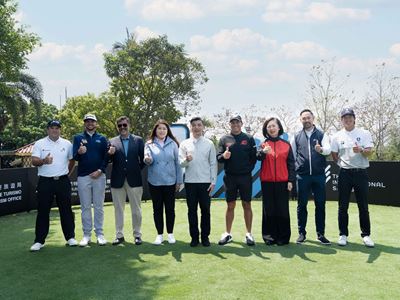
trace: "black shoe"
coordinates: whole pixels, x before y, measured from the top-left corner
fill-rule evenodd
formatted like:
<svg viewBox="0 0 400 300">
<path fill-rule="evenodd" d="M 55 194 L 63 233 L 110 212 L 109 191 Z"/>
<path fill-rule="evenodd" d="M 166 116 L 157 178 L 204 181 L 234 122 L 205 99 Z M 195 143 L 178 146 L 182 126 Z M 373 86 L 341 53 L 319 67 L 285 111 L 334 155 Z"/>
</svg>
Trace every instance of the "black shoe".
<svg viewBox="0 0 400 300">
<path fill-rule="evenodd" d="M 271 246 L 277 243 L 276 242 L 274 239 L 270 238 L 271 239 L 264 239 L 265 244 L 269 246 Z"/>
<path fill-rule="evenodd" d="M 282 246 L 287 245 L 290 243 L 285 241 L 279 241 L 278 239 L 277 244 L 278 246 Z"/>
<path fill-rule="evenodd" d="M 141 237 L 135 237 L 135 245 L 141 245 L 142 243 L 142 241 Z"/>
<path fill-rule="evenodd" d="M 202 242 L 201 240 L 203 246 L 205 247 L 209 247 L 210 246 L 210 242 L 208 237 L 206 238 L 202 238 Z"/>
<path fill-rule="evenodd" d="M 199 242 L 199 240 L 197 239 L 192 239 L 190 243 L 190 247 L 194 247 L 198 246 Z"/>
<path fill-rule="evenodd" d="M 301 244 L 305 242 L 306 240 L 306 235 L 302 233 L 300 233 L 299 236 L 296 241 L 297 244 Z"/>
<path fill-rule="evenodd" d="M 119 237 L 115 238 L 115 239 L 112 243 L 112 245 L 118 245 L 124 242 L 125 241 L 124 237 L 118 238 Z"/>
<path fill-rule="evenodd" d="M 317 238 L 317 239 L 321 244 L 326 245 L 331 245 L 331 242 L 323 235 L 319 235 Z"/>
<path fill-rule="evenodd" d="M 229 233 L 228 235 L 224 235 L 219 241 L 218 244 L 221 245 L 225 245 L 230 242 L 232 241 L 232 237 Z"/>
</svg>

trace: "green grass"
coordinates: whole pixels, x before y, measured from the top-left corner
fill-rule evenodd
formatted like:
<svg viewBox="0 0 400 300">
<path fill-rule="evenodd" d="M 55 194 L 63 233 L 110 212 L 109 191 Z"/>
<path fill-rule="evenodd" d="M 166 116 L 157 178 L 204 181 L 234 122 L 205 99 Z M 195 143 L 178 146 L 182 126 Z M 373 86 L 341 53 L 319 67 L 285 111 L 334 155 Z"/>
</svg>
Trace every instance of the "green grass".
<svg viewBox="0 0 400 300">
<path fill-rule="evenodd" d="M 314 203 L 309 203 L 308 242 L 298 246 L 294 242 L 297 237 L 295 203 L 291 201 L 292 236 L 290 245 L 281 247 L 263 245 L 261 238 L 261 201 L 253 201 L 253 232 L 258 243 L 255 247 L 247 247 L 243 241 L 245 232 L 241 206 L 238 202 L 233 228 L 234 242 L 225 246 L 215 245 L 224 229 L 225 200 L 217 200 L 212 202 L 212 216 L 211 247 L 189 248 L 189 241 L 186 203 L 180 199 L 176 204 L 175 245 L 155 246 L 151 244 L 157 234 L 153 223 L 151 202 L 143 203 L 143 246 L 133 246 L 130 230 L 129 206 L 126 207 L 125 236 L 128 241 L 125 245 L 100 247 L 94 244 L 86 248 L 65 248 L 57 210 L 52 210 L 50 232 L 44 248 L 36 254 L 28 251 L 33 241 L 36 212 L 0 217 L 0 299 L 224 299 L 329 299 L 346 297 L 352 299 L 397 299 L 400 295 L 399 275 L 400 271 L 399 208 L 370 205 L 372 235 L 377 247 L 370 249 L 364 246 L 359 235 L 358 215 L 356 204 L 350 204 L 349 243 L 348 247 L 323 246 L 315 242 Z M 327 202 L 326 236 L 333 241 L 337 241 L 337 202 Z M 114 237 L 114 217 L 112 204 L 105 204 L 105 235 L 110 242 Z M 78 241 L 82 236 L 79 207 L 74 207 L 76 219 L 76 234 Z"/>
</svg>

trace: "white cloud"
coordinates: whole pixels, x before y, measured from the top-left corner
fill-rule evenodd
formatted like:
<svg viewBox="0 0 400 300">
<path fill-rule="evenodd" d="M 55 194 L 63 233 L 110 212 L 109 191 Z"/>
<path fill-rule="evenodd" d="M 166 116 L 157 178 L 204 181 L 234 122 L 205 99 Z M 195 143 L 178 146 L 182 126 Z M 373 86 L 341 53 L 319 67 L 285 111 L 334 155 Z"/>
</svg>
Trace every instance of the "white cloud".
<svg viewBox="0 0 400 300">
<path fill-rule="evenodd" d="M 188 20 L 197 19 L 212 15 L 230 14 L 237 13 L 242 14 L 248 9 L 252 9 L 261 6 L 264 2 L 261 0 L 146 0 L 125 0 L 124 3 L 125 8 L 130 12 L 140 13 L 143 18 L 150 20 Z"/>
<path fill-rule="evenodd" d="M 400 43 L 395 43 L 397 44 L 393 44 L 390 48 L 389 50 L 392 55 L 395 56 L 400 56 Z"/>
<path fill-rule="evenodd" d="M 270 23 L 277 22 L 326 22 L 338 19 L 361 20 L 365 20 L 370 18 L 370 11 L 367 9 L 359 9 L 346 7 L 344 8 L 336 7 L 333 3 L 317 2 L 313 2 L 306 4 L 310 1 L 296 0 L 272 0 L 267 6 L 266 11 L 263 16 L 263 20 Z"/>
<path fill-rule="evenodd" d="M 318 58 L 323 58 L 329 56 L 330 54 L 328 50 L 322 46 L 314 42 L 308 41 L 304 41 L 300 42 L 291 42 L 282 44 L 281 48 L 278 54 L 283 55 L 287 59 L 297 59 Z"/>
<path fill-rule="evenodd" d="M 54 61 L 58 60 L 74 58 L 85 64 L 89 64 L 93 62 L 102 58 L 102 54 L 107 51 L 106 47 L 102 44 L 96 44 L 93 48 L 89 49 L 83 45 L 71 45 L 59 44 L 51 42 L 41 44 L 43 45 L 28 56 L 31 61 L 48 60 Z"/>
<path fill-rule="evenodd" d="M 190 42 L 193 50 L 197 50 L 210 48 L 213 50 L 223 52 L 232 51 L 236 49 L 253 49 L 257 50 L 264 49 L 276 46 L 276 41 L 267 38 L 261 34 L 254 32 L 246 27 L 242 29 L 234 29 L 230 30 L 224 29 L 209 38 L 199 35 L 192 37 Z"/>
<path fill-rule="evenodd" d="M 138 40 L 144 40 L 150 38 L 158 37 L 160 34 L 157 33 L 146 27 L 138 26 L 136 28 L 135 26 L 134 32 Z"/>
<path fill-rule="evenodd" d="M 21 23 L 24 18 L 25 18 L 25 14 L 21 11 L 19 11 L 14 15 L 14 19 L 18 22 Z"/>
<path fill-rule="evenodd" d="M 155 20 L 170 20 L 181 19 L 185 20 L 196 19 L 204 16 L 201 6 L 198 6 L 194 1 L 176 0 L 171 0 L 167 1 L 163 0 L 153 0 L 143 6 L 141 12 L 142 16 L 146 19 Z"/>
<path fill-rule="evenodd" d="M 254 59 L 239 59 L 236 63 L 237 68 L 243 71 L 248 71 L 253 69 L 257 67 L 260 63 L 258 60 Z"/>
</svg>

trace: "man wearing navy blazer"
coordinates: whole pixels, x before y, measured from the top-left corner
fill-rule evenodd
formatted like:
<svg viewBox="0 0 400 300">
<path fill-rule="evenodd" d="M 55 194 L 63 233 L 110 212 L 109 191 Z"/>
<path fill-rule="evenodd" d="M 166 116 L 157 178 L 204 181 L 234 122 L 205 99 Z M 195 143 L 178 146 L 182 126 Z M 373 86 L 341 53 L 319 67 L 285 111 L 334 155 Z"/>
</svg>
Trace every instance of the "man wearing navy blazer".
<svg viewBox="0 0 400 300">
<path fill-rule="evenodd" d="M 144 144 L 142 138 L 130 133 L 130 120 L 127 116 L 122 116 L 117 119 L 116 123 L 119 135 L 111 139 L 108 153 L 113 164 L 111 175 L 111 190 L 115 212 L 116 237 L 112 244 L 117 245 L 125 241 L 123 230 L 124 222 L 124 211 L 127 195 L 131 206 L 132 226 L 136 246 L 142 244 L 141 233 L 142 216 L 141 207 L 141 202 L 143 191 L 141 171 L 145 165 L 143 161 L 144 157 Z"/>
</svg>

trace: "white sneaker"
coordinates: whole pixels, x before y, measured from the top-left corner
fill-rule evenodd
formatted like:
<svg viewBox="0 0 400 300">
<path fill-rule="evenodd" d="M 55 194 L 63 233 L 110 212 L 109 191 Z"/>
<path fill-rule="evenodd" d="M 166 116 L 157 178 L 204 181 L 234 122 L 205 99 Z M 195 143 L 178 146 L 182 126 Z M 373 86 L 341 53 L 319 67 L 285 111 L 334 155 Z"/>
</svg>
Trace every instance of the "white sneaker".
<svg viewBox="0 0 400 300">
<path fill-rule="evenodd" d="M 83 236 L 83 237 L 79 244 L 80 247 L 85 247 L 91 242 L 90 237 L 86 236 Z"/>
<path fill-rule="evenodd" d="M 372 247 L 370 248 L 374 247 L 374 243 L 370 237 L 369 236 L 365 236 L 362 238 L 365 246 L 368 247 Z"/>
<path fill-rule="evenodd" d="M 75 238 L 71 238 L 67 241 L 67 245 L 71 247 L 74 247 L 78 245 L 78 243 L 76 239 Z"/>
<path fill-rule="evenodd" d="M 174 244 L 176 243 L 176 239 L 174 237 L 173 233 L 169 233 L 171 234 L 168 234 L 168 243 L 170 244 Z"/>
<path fill-rule="evenodd" d="M 30 247 L 30 251 L 33 252 L 39 251 L 44 245 L 45 244 L 37 243 L 39 242 L 35 243 Z"/>
<path fill-rule="evenodd" d="M 347 244 L 347 237 L 346 235 L 342 235 L 339 237 L 338 244 L 340 246 L 346 246 Z"/>
<path fill-rule="evenodd" d="M 161 245 L 163 241 L 163 235 L 157 235 L 155 241 L 152 243 L 155 245 Z"/>
<path fill-rule="evenodd" d="M 97 238 L 97 241 L 98 245 L 103 246 L 107 244 L 107 242 L 103 235 L 99 235 Z"/>
<path fill-rule="evenodd" d="M 255 241 L 253 235 L 250 233 L 246 233 L 245 240 L 246 244 L 249 246 L 253 246 L 255 245 Z"/>
</svg>

